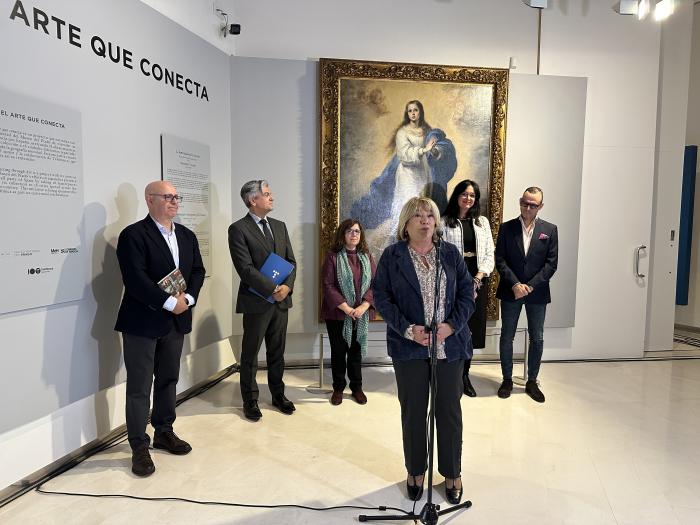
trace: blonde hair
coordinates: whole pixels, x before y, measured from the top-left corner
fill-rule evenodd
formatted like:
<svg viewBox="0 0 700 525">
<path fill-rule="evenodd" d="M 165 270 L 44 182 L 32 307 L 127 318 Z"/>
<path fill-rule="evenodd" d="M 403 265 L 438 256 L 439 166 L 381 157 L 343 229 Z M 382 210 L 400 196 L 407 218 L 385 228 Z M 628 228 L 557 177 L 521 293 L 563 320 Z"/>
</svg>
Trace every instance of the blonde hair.
<svg viewBox="0 0 700 525">
<path fill-rule="evenodd" d="M 406 229 L 406 225 L 411 218 L 414 217 L 419 210 L 423 210 L 431 212 L 435 218 L 435 230 L 440 227 L 440 212 L 435 202 L 429 198 L 425 197 L 413 197 L 405 203 L 400 213 L 396 236 L 399 241 L 408 241 L 409 239 Z M 437 236 L 435 232 L 433 234 L 433 240 L 437 240 Z"/>
</svg>

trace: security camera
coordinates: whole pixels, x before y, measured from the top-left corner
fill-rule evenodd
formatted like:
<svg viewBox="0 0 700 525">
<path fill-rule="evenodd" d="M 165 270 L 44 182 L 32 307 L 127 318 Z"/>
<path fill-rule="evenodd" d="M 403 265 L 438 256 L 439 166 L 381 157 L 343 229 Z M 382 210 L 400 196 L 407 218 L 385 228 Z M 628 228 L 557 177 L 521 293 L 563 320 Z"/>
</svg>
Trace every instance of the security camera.
<svg viewBox="0 0 700 525">
<path fill-rule="evenodd" d="M 228 14 L 220 9 L 216 8 L 215 11 L 217 15 L 223 18 L 223 23 L 220 27 L 220 33 L 225 39 L 229 34 L 234 35 L 239 35 L 241 31 L 241 24 L 228 24 Z"/>
</svg>

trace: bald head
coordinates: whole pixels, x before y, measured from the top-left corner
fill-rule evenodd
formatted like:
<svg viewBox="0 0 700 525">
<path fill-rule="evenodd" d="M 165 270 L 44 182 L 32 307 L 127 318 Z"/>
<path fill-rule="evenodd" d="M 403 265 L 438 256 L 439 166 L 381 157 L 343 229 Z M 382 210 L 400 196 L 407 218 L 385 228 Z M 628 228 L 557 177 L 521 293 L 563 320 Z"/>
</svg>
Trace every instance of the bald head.
<svg viewBox="0 0 700 525">
<path fill-rule="evenodd" d="M 179 203 L 172 196 L 176 195 L 176 189 L 172 184 L 166 181 L 157 180 L 148 184 L 145 189 L 145 199 L 148 207 L 149 213 L 155 220 L 164 226 L 171 227 L 172 221 L 179 209 Z"/>
<path fill-rule="evenodd" d="M 160 180 L 156 180 L 149 183 L 145 188 L 145 196 L 147 197 L 151 194 L 169 194 L 167 193 L 175 194 L 175 188 L 169 182 Z"/>
</svg>

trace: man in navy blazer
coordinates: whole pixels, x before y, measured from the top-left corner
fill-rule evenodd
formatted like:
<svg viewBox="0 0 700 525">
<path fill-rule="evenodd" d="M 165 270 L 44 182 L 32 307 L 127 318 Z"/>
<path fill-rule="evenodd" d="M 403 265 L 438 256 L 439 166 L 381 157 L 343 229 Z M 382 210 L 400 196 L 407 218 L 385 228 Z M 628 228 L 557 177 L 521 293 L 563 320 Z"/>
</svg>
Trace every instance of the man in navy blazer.
<svg viewBox="0 0 700 525">
<path fill-rule="evenodd" d="M 500 277 L 497 296 L 501 301 L 502 326 L 499 347 L 503 381 L 497 392 L 500 398 L 508 398 L 512 392 L 513 342 L 522 306 L 525 305 L 529 336 L 528 373 L 525 392 L 537 402 L 543 403 L 545 399 L 537 381 L 543 350 L 543 330 L 547 304 L 551 302 L 549 282 L 556 271 L 558 258 L 558 235 L 556 226 L 537 217 L 544 204 L 542 190 L 537 187 L 528 187 L 520 200 L 521 216 L 501 224 L 495 250 L 495 261 Z"/>
<path fill-rule="evenodd" d="M 156 180 L 145 187 L 145 197 L 149 213 L 144 219 L 125 228 L 118 238 L 117 255 L 124 283 L 124 292 L 115 328 L 122 333 L 125 366 L 127 371 L 126 402 L 126 419 L 129 443 L 132 449 L 132 473 L 141 476 L 148 476 L 156 470 L 149 453 L 150 437 L 146 434 L 151 386 L 153 382 L 153 405 L 151 422 L 155 430 L 153 446 L 178 455 L 187 454 L 192 447 L 174 433 L 176 391 L 184 334 L 191 332 L 192 322 L 191 308 L 195 305 L 206 274 L 195 234 L 183 225 L 173 223 L 181 198 L 171 183 Z M 160 288 L 157 282 L 178 267 L 186 283 L 186 292 L 172 295 Z"/>
</svg>

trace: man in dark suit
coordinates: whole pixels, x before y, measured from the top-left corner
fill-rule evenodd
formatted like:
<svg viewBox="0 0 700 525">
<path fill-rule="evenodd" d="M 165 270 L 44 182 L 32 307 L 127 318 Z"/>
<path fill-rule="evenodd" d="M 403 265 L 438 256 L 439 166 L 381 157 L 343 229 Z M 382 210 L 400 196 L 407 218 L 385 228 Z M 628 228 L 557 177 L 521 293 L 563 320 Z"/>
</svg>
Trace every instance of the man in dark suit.
<svg viewBox="0 0 700 525">
<path fill-rule="evenodd" d="M 250 211 L 243 218 L 231 224 L 228 231 L 229 245 L 232 261 L 241 280 L 237 296 L 236 313 L 243 313 L 243 336 L 240 363 L 240 385 L 245 417 L 256 422 L 263 416 L 258 405 L 259 390 L 256 380 L 258 353 L 264 339 L 268 369 L 268 384 L 272 397 L 272 404 L 288 416 L 294 412 L 295 406 L 284 394 L 284 355 L 288 315 L 288 310 L 293 305 L 291 296 L 295 278 L 296 268 L 291 273 L 283 283 L 278 285 L 259 271 L 272 251 L 296 267 L 296 262 L 285 223 L 266 217 L 273 208 L 273 198 L 266 180 L 254 180 L 244 184 L 239 194 Z M 272 296 L 274 303 L 270 303 L 262 297 L 250 291 L 251 287 L 264 297 Z"/>
<path fill-rule="evenodd" d="M 557 226 L 536 217 L 543 206 L 543 191 L 537 187 L 528 187 L 520 200 L 521 215 L 501 225 L 495 249 L 495 261 L 500 277 L 497 296 L 501 301 L 502 324 L 500 340 L 500 356 L 503 381 L 497 392 L 500 398 L 508 398 L 512 392 L 513 341 L 522 306 L 525 305 L 529 336 L 528 375 L 525 392 L 537 402 L 544 403 L 545 397 L 538 385 L 537 379 L 543 351 L 543 334 L 546 305 L 551 302 L 549 282 L 557 269 L 558 253 L 558 241 Z"/>
<path fill-rule="evenodd" d="M 176 391 L 184 336 L 191 331 L 192 321 L 191 309 L 195 304 L 206 275 L 195 234 L 187 228 L 173 222 L 181 200 L 172 184 L 164 181 L 155 181 L 146 186 L 145 197 L 149 213 L 144 219 L 125 228 L 118 238 L 117 255 L 125 288 L 115 328 L 122 333 L 125 366 L 127 371 L 126 404 L 126 419 L 129 443 L 132 449 L 132 473 L 141 476 L 148 476 L 156 470 L 149 453 L 150 437 L 146 434 L 151 386 L 153 382 L 153 405 L 151 422 L 155 430 L 153 446 L 178 455 L 188 454 L 192 447 L 174 433 Z M 178 267 L 186 283 L 186 291 L 173 295 L 161 289 L 157 282 Z"/>
</svg>

